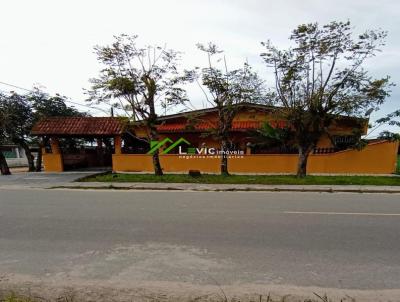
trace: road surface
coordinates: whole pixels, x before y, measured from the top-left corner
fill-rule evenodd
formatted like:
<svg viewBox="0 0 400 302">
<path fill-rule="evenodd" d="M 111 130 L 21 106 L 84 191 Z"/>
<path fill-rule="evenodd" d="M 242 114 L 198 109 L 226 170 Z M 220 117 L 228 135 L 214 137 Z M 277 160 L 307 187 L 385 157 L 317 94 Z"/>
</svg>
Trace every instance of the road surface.
<svg viewBox="0 0 400 302">
<path fill-rule="evenodd" d="M 312 287 L 354 290 L 400 290 L 400 195 L 394 194 L 218 192 L 110 191 L 104 190 L 50 190 L 34 189 L 14 190 L 2 189 L 0 193 L 0 282 L 36 281 L 69 282 L 92 282 L 98 284 L 158 284 L 175 284 L 237 286 L 243 285 Z"/>
</svg>

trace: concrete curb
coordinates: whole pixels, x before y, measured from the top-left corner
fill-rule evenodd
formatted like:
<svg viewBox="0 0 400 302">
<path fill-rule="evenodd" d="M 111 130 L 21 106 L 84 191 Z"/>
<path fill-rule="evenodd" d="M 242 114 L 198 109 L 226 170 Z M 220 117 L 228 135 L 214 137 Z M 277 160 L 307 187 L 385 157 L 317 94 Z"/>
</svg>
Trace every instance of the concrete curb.
<svg viewBox="0 0 400 302">
<path fill-rule="evenodd" d="M 230 184 L 204 184 L 182 183 L 117 183 L 81 182 L 83 183 L 76 182 L 74 183 L 67 183 L 49 187 L 46 189 L 75 189 L 110 190 L 142 190 L 165 191 L 185 191 L 208 192 L 315 192 L 342 193 L 346 192 L 351 193 L 389 193 L 400 194 L 400 186 L 365 186 L 343 185 L 322 186 L 320 185 L 252 185 Z"/>
</svg>

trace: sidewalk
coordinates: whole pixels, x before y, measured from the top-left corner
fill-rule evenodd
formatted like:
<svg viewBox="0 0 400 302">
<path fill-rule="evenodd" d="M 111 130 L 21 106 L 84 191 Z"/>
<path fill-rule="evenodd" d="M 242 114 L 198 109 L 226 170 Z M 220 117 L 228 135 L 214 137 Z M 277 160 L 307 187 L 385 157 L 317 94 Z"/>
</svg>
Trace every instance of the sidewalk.
<svg viewBox="0 0 400 302">
<path fill-rule="evenodd" d="M 124 190 L 163 190 L 207 192 L 332 192 L 367 193 L 400 193 L 400 186 L 341 185 L 273 185 L 251 184 L 211 184 L 189 183 L 152 183 L 130 182 L 75 182 L 81 178 L 93 174 L 93 170 L 84 172 L 43 173 L 28 173 L 26 172 L 18 173 L 8 176 L 0 176 L 0 189 L 10 189 L 14 190 L 29 189 L 75 189 Z"/>
<path fill-rule="evenodd" d="M 372 186 L 350 185 L 271 185 L 249 184 L 208 184 L 186 183 L 131 183 L 127 182 L 123 183 L 119 182 L 74 182 L 72 183 L 66 183 L 55 186 L 47 187 L 53 189 L 61 188 L 64 189 L 103 189 L 126 190 L 164 190 L 187 191 L 214 192 L 252 192 L 332 192 L 367 193 L 400 193 L 400 186 Z"/>
</svg>

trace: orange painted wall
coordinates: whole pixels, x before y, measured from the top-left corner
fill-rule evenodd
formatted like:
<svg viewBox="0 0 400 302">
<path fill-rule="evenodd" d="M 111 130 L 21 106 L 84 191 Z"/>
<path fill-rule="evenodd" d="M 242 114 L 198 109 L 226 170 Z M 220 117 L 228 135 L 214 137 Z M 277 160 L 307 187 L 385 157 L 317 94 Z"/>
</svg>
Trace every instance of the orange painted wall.
<svg viewBox="0 0 400 302">
<path fill-rule="evenodd" d="M 206 173 L 218 173 L 220 160 L 217 158 L 201 158 L 200 156 L 196 156 L 196 158 L 189 159 L 179 158 L 179 155 L 174 155 L 168 154 L 166 155 L 160 155 L 160 161 L 164 172 L 187 172 L 190 170 L 199 170 Z M 123 154 L 119 155 L 113 154 L 113 171 L 136 172 L 150 172 L 154 171 L 152 161 L 152 155 L 132 154 Z"/>
<path fill-rule="evenodd" d="M 233 173 L 249 173 L 247 174 L 256 173 L 286 173 L 291 174 L 296 172 L 297 162 L 298 158 L 296 154 L 269 154 L 267 155 L 261 154 L 253 155 L 244 155 L 243 158 L 234 158 L 228 160 L 228 170 Z"/>
<path fill-rule="evenodd" d="M 362 151 L 352 150 L 348 150 L 331 154 L 311 155 L 308 164 L 308 173 L 373 174 L 388 174 L 395 173 L 397 157 L 398 143 L 394 142 L 378 142 L 367 146 Z M 233 158 L 229 159 L 229 172 L 234 173 L 295 173 L 297 166 L 297 155 L 283 155 L 277 154 L 263 155 L 243 155 L 242 158 Z M 218 173 L 219 169 L 220 159 L 213 157 L 206 158 L 199 156 L 195 158 L 186 159 L 176 155 L 169 154 L 160 156 L 161 164 L 163 168 L 164 172 L 178 172 L 187 173 L 190 169 L 199 170 L 206 173 Z M 152 155 L 121 154 L 113 154 L 113 170 L 120 172 L 153 172 Z"/>
<path fill-rule="evenodd" d="M 311 173 L 349 173 L 372 174 L 386 174 L 395 173 L 397 162 L 398 142 L 378 142 L 369 145 L 360 151 L 354 150 L 345 151 L 323 155 L 313 155 L 310 160 L 309 171 Z"/>
<path fill-rule="evenodd" d="M 44 169 L 46 172 L 62 172 L 64 169 L 63 165 L 62 156 L 61 154 L 47 153 L 42 155 L 43 157 L 42 156 L 43 161 Z"/>
</svg>

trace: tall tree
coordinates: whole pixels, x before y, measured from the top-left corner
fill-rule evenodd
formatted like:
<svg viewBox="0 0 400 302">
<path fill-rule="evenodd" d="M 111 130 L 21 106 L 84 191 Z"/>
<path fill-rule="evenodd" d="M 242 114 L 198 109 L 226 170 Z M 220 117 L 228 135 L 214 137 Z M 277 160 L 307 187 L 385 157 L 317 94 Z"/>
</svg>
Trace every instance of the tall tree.
<svg viewBox="0 0 400 302">
<path fill-rule="evenodd" d="M 11 174 L 10 170 L 8 166 L 8 164 L 4 155 L 1 150 L 0 153 L 0 171 L 1 175 L 9 175 Z M 0 146 L 3 143 L 0 137 Z"/>
<path fill-rule="evenodd" d="M 151 46 L 141 47 L 137 46 L 137 36 L 120 35 L 116 37 L 113 44 L 106 46 L 95 46 L 98 61 L 105 67 L 101 70 L 99 78 L 91 79 L 93 86 L 89 92 L 89 100 L 96 102 L 105 102 L 122 111 L 134 121 L 140 120 L 148 129 L 148 141 L 158 141 L 159 137 L 157 129 L 157 108 L 165 108 L 187 102 L 186 91 L 182 88 L 182 84 L 188 79 L 189 73 L 178 71 L 179 52 L 165 48 L 167 47 Z M 153 155 L 154 174 L 159 175 L 163 174 L 159 159 L 159 154 L 157 150 Z"/>
<path fill-rule="evenodd" d="M 5 116 L 2 114 L 4 113 L 3 106 L 3 101 L 1 101 L 5 98 L 5 94 L 4 96 L 0 91 L 0 146 L 6 142 L 5 123 Z M 5 157 L 1 150 L 0 152 L 0 169 L 1 175 L 10 175 L 11 173 L 9 168 Z"/>
<path fill-rule="evenodd" d="M 199 49 L 207 54 L 208 58 L 208 67 L 202 68 L 201 75 L 202 85 L 207 88 L 208 93 L 203 89 L 207 102 L 217 109 L 218 115 L 218 121 L 213 133 L 220 142 L 220 148 L 222 152 L 221 159 L 220 171 L 222 175 L 229 175 L 227 151 L 228 152 L 231 139 L 230 135 L 233 121 L 243 104 L 248 103 L 260 102 L 264 98 L 263 82 L 253 70 L 249 64 L 244 63 L 242 68 L 229 70 L 224 56 L 221 57 L 222 51 L 214 44 L 210 43 L 207 45 L 198 44 Z M 223 67 L 217 67 L 217 62 L 222 62 Z"/>
<path fill-rule="evenodd" d="M 293 32 L 289 39 L 295 46 L 286 50 L 280 50 L 268 42 L 262 43 L 267 50 L 261 54 L 267 66 L 273 69 L 275 77 L 275 93 L 272 100 L 281 108 L 281 112 L 287 119 L 294 131 L 296 144 L 299 150 L 299 157 L 297 173 L 298 177 L 305 177 L 308 158 L 321 136 L 327 133 L 327 129 L 335 118 L 341 115 L 351 115 L 361 117 L 371 108 L 375 109 L 384 102 L 385 98 L 389 95 L 389 77 L 374 80 L 363 67 L 365 61 L 375 55 L 384 43 L 387 34 L 383 31 L 377 30 L 369 30 L 353 38 L 350 22 L 332 22 L 322 26 L 317 23 L 299 25 Z"/>
<path fill-rule="evenodd" d="M 31 130 L 34 124 L 42 118 L 54 116 L 79 116 L 83 115 L 74 108 L 66 105 L 67 98 L 59 95 L 51 96 L 35 87 L 33 91 L 27 94 L 19 94 L 15 92 L 0 95 L 0 109 L 1 129 L 5 140 L 12 142 L 23 148 L 26 155 L 30 172 L 37 171 L 41 171 L 42 159 L 42 149 L 44 142 L 40 141 L 30 135 Z M 36 160 L 36 168 L 32 153 L 29 146 L 32 144 L 39 144 L 39 151 Z"/>
<path fill-rule="evenodd" d="M 2 127 L 7 140 L 23 148 L 28 161 L 28 167 L 30 172 L 35 171 L 34 158 L 30 150 L 29 145 L 30 129 L 31 131 L 33 120 L 32 107 L 31 105 L 25 96 L 13 92 L 9 95 L 5 95 L 3 94 L 0 100 L 0 118 L 2 121 Z"/>
</svg>

